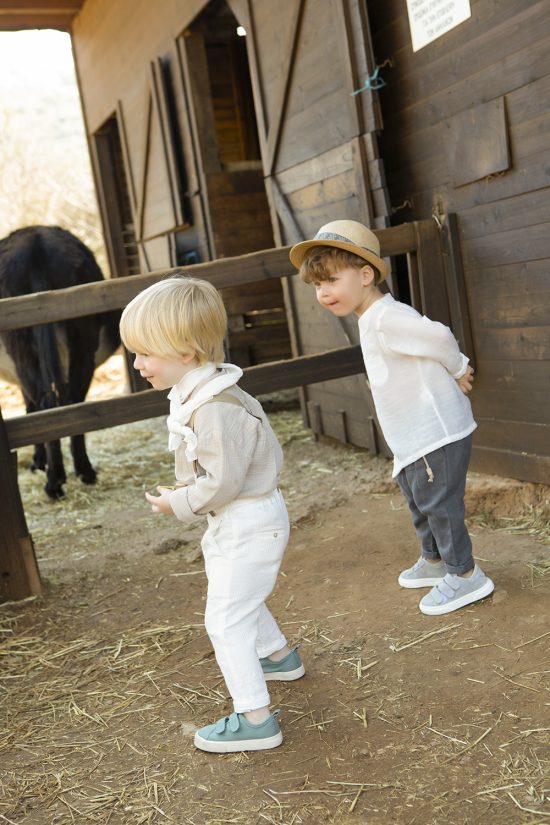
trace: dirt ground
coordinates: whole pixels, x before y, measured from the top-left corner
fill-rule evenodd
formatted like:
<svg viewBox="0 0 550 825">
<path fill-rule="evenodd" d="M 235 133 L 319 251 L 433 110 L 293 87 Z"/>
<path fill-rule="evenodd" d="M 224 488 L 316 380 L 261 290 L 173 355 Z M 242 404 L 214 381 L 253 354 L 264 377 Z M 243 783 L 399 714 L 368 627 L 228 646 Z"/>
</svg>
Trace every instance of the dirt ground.
<svg viewBox="0 0 550 825">
<path fill-rule="evenodd" d="M 269 415 L 286 452 L 282 484 L 294 528 L 271 606 L 290 641 L 300 643 L 307 676 L 293 683 L 270 683 L 273 706 L 282 709 L 283 746 L 270 752 L 219 756 L 194 750 L 193 731 L 232 709 L 202 624 L 206 583 L 200 555 L 201 528 L 151 514 L 143 502 L 143 491 L 173 477 L 162 418 L 89 435 L 89 453 L 99 472 L 98 486 L 86 488 L 70 477 L 65 501 L 53 504 L 43 499 L 43 479 L 27 471 L 31 450 L 20 450 L 20 485 L 45 584 L 44 596 L 23 603 L 0 605 L 0 717 L 0 821 L 17 825 L 158 825 L 277 824 L 394 825 L 529 825 L 550 822 L 550 711 L 549 488 L 471 474 L 468 489 L 468 507 L 476 557 L 497 585 L 493 596 L 479 604 L 442 617 L 424 617 L 416 606 L 424 591 L 402 591 L 396 576 L 418 556 L 417 540 L 388 462 L 344 445 L 317 442 L 301 425 L 299 412 L 286 410 Z M 0 390 L 1 407 L 15 409 L 17 397 L 6 387 Z M 111 384 L 117 364 L 103 374 L 103 384 Z"/>
</svg>

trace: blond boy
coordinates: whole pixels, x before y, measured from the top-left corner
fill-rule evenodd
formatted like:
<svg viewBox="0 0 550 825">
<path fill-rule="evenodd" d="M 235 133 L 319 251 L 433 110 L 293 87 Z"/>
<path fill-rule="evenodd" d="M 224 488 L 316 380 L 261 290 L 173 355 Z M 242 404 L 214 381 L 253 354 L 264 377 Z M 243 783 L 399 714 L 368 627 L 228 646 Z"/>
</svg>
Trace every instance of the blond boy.
<svg viewBox="0 0 550 825">
<path fill-rule="evenodd" d="M 222 363 L 227 318 L 219 293 L 209 282 L 188 278 L 166 278 L 137 295 L 123 311 L 120 334 L 126 347 L 135 354 L 134 367 L 156 389 L 170 389 L 169 448 L 175 455 L 176 488 L 158 487 L 158 496 L 145 493 L 154 513 L 174 515 L 184 523 L 206 518 L 207 528 L 201 543 L 208 582 L 205 625 L 232 700 L 235 712 L 196 732 L 195 745 L 204 751 L 221 752 L 268 749 L 281 744 L 282 736 L 276 713 L 270 713 L 266 680 L 294 680 L 305 674 L 297 649 L 291 649 L 265 603 L 274 587 L 289 534 L 288 514 L 278 485 L 283 453 L 259 402 L 236 385 L 243 372 L 235 365 Z"/>
</svg>

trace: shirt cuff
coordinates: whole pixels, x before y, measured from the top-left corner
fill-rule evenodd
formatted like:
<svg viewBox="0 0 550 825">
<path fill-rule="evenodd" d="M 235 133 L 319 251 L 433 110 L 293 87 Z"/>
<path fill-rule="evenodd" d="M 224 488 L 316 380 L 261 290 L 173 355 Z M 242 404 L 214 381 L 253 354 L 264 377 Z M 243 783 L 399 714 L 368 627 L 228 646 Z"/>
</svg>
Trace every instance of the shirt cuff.
<svg viewBox="0 0 550 825">
<path fill-rule="evenodd" d="M 469 363 L 469 358 L 461 353 L 462 363 L 461 367 L 459 369 L 456 373 L 453 373 L 453 379 L 459 379 L 466 373 Z"/>
<path fill-rule="evenodd" d="M 189 487 L 183 487 L 172 492 L 169 497 L 170 504 L 174 513 L 178 519 L 185 522 L 198 521 L 204 519 L 204 515 L 195 513 L 191 508 L 188 499 L 188 495 Z"/>
</svg>

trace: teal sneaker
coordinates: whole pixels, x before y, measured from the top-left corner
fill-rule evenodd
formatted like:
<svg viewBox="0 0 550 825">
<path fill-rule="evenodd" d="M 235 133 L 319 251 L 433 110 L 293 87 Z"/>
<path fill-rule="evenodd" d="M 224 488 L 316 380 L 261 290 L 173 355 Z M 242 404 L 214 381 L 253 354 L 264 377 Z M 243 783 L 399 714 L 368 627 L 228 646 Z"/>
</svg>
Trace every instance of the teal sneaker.
<svg viewBox="0 0 550 825">
<path fill-rule="evenodd" d="M 276 747 L 282 743 L 283 737 L 277 719 L 280 711 L 275 711 L 268 719 L 259 724 L 251 724 L 242 713 L 234 713 L 200 729 L 195 734 L 194 743 L 196 747 L 204 751 L 219 753 L 266 750 Z"/>
<path fill-rule="evenodd" d="M 305 673 L 305 669 L 296 646 L 281 661 L 273 661 L 268 658 L 260 658 L 260 662 L 264 675 L 266 681 L 276 680 L 283 681 L 291 681 L 301 678 Z"/>
</svg>

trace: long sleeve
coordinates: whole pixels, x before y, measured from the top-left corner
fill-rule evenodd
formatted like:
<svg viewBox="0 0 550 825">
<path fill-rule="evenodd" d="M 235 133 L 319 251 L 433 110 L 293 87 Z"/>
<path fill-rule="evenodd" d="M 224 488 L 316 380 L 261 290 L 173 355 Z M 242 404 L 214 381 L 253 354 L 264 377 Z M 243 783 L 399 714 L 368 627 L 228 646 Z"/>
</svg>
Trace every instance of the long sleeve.
<svg viewBox="0 0 550 825">
<path fill-rule="evenodd" d="M 476 427 L 468 397 L 463 392 L 456 381 L 467 371 L 468 359 L 460 351 L 452 332 L 444 325 L 422 316 L 412 307 L 395 301 L 391 295 L 387 294 L 368 308 L 359 319 L 360 340 L 371 390 L 379 421 L 387 443 L 394 454 L 394 477 L 404 467 L 440 447 L 469 435 Z"/>
<path fill-rule="evenodd" d="M 424 316 L 414 315 L 407 312 L 394 312 L 382 312 L 377 325 L 384 347 L 390 352 L 422 358 L 429 358 L 442 364 L 452 377 L 456 379 L 461 377 L 466 371 L 468 364 L 468 358 L 461 353 L 457 343 L 450 329 L 441 323 L 431 320 Z"/>
</svg>

